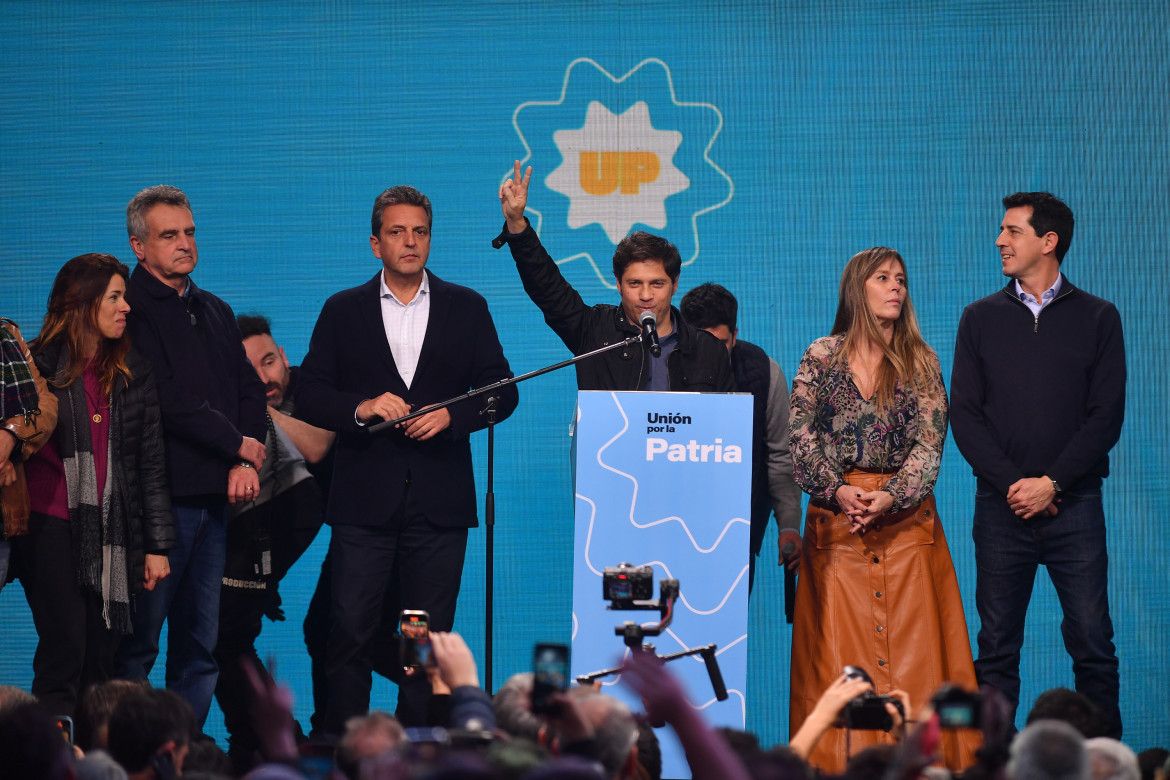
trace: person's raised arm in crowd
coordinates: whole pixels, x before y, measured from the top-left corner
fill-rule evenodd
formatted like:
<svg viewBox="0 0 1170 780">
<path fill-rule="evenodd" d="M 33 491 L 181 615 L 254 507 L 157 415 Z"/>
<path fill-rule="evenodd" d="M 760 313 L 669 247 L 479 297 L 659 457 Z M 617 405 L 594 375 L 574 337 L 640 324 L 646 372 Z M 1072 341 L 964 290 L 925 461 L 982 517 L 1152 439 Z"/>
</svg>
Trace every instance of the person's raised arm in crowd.
<svg viewBox="0 0 1170 780">
<path fill-rule="evenodd" d="M 684 749 L 688 764 L 695 780 L 748 780 L 748 774 L 728 745 L 704 720 L 688 700 L 681 686 L 656 657 L 650 654 L 638 652 L 631 655 L 625 663 L 622 680 L 641 696 L 652 722 L 664 721 L 673 727 Z"/>
<path fill-rule="evenodd" d="M 842 674 L 826 690 L 800 728 L 790 741 L 789 748 L 802 757 L 807 758 L 820 739 L 839 717 L 842 710 L 848 702 L 865 691 L 872 689 L 872 684 L 865 680 Z"/>
<path fill-rule="evenodd" d="M 456 633 L 435 632 L 430 635 L 435 659 L 441 678 L 451 692 L 451 704 L 450 727 L 456 729 L 487 731 L 495 728 L 495 718 L 490 697 L 479 685 L 477 667 L 471 651 L 461 636 Z"/>
<path fill-rule="evenodd" d="M 848 674 L 842 674 L 825 691 L 790 742 L 788 747 L 796 754 L 807 759 L 821 738 L 838 719 L 848 703 L 866 691 L 873 691 L 873 686 L 870 681 Z M 887 703 L 886 708 L 894 722 L 894 727 L 891 731 L 900 737 L 905 725 L 905 719 L 893 704 Z M 903 706 L 903 712 L 909 712 L 910 705 L 909 696 L 903 691 L 896 689 L 891 691 L 890 695 L 897 697 Z"/>
</svg>

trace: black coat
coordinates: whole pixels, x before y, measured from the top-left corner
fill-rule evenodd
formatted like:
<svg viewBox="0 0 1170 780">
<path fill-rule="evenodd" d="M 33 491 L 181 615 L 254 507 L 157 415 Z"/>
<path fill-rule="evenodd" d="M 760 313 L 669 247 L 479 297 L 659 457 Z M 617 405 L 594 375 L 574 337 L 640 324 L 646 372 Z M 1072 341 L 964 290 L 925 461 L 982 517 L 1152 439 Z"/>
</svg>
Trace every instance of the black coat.
<svg viewBox="0 0 1170 780">
<path fill-rule="evenodd" d="M 153 366 L 166 434 L 165 446 L 171 495 L 179 503 L 224 502 L 230 470 L 245 435 L 263 443 L 267 434 L 265 389 L 246 356 L 233 310 L 222 300 L 191 282 L 188 297 L 183 298 L 139 264 L 131 275 L 125 298 L 132 307 L 127 317 L 127 330 L 134 345 Z"/>
<path fill-rule="evenodd" d="M 390 391 L 417 409 L 512 376 L 485 299 L 471 289 L 443 281 L 428 270 L 430 289 L 430 313 L 414 379 L 408 389 L 399 374 L 382 322 L 379 275 L 362 285 L 335 294 L 326 301 L 313 332 L 308 353 L 301 363 L 295 400 L 298 417 L 311 424 L 339 432 L 334 449 L 335 461 L 326 518 L 329 525 L 384 525 L 403 499 L 408 474 L 412 493 L 429 523 L 442 528 L 470 528 L 478 524 L 469 434 L 487 427 L 481 396 L 450 406 L 451 426 L 430 440 L 415 441 L 396 429 L 371 434 L 353 419 L 360 402 Z M 498 391 L 497 422 L 506 420 L 518 404 L 518 393 L 515 384 Z"/>
<path fill-rule="evenodd" d="M 133 377 L 128 384 L 121 376 L 115 381 L 111 411 L 116 421 L 110 428 L 120 434 L 112 446 L 114 487 L 121 491 L 121 505 L 126 513 L 128 548 L 128 580 L 132 586 L 141 587 L 146 553 L 166 555 L 174 547 L 175 536 L 165 464 L 165 455 L 159 404 L 151 364 L 139 353 L 132 348 L 125 361 Z M 38 368 L 47 379 L 56 374 L 61 349 L 51 347 L 35 356 Z M 58 399 L 60 412 L 57 431 L 72 425 L 68 392 L 49 385 Z"/>
<path fill-rule="evenodd" d="M 564 278 L 530 226 L 521 234 L 509 235 L 506 231 L 496 241 L 508 242 L 526 292 L 542 311 L 546 322 L 575 356 L 639 335 L 639 324 L 630 322 L 620 306 L 609 304 L 586 305 L 576 290 Z M 712 392 L 733 392 L 736 388 L 726 347 L 710 334 L 686 324 L 677 308 L 671 307 L 671 316 L 678 338 L 677 347 L 667 358 L 670 391 Z M 648 347 L 642 343 L 614 350 L 576 364 L 578 390 L 634 391 L 643 389 L 649 369 Z"/>
</svg>

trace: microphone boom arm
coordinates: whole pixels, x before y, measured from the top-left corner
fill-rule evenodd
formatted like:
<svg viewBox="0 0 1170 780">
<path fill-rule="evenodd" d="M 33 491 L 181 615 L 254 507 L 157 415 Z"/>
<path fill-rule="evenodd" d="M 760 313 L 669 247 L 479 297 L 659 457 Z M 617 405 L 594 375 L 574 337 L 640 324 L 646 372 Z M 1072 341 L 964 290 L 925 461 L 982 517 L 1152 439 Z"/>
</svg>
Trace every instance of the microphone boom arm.
<svg viewBox="0 0 1170 780">
<path fill-rule="evenodd" d="M 441 402 L 434 403 L 398 418 L 384 421 L 368 426 L 367 431 L 372 434 L 389 427 L 393 427 L 426 414 L 477 396 L 483 395 L 574 364 L 615 349 L 643 342 L 645 338 L 645 332 L 568 359 L 521 375 L 496 381 Z"/>
</svg>

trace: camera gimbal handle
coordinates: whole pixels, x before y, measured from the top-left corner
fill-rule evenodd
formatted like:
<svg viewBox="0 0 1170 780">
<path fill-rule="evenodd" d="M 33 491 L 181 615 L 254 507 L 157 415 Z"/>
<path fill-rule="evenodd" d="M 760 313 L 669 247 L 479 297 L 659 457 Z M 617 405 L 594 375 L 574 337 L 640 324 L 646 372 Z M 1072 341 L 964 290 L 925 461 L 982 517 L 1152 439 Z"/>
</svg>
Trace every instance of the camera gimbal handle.
<svg viewBox="0 0 1170 780">
<path fill-rule="evenodd" d="M 643 641 L 646 636 L 659 636 L 673 621 L 674 605 L 679 595 L 679 582 L 675 579 L 660 580 L 660 598 L 656 601 L 613 601 L 608 608 L 612 610 L 657 610 L 660 614 L 659 623 L 644 626 L 631 620 L 615 627 L 615 634 L 622 637 L 626 645 L 633 652 L 647 652 L 653 654 L 663 663 L 698 654 L 702 657 L 717 700 L 724 701 L 729 698 L 715 653 L 717 647 L 714 643 L 665 655 L 656 655 L 654 646 Z M 579 675 L 576 679 L 579 685 L 590 685 L 594 680 L 622 672 L 621 666 Z"/>
</svg>

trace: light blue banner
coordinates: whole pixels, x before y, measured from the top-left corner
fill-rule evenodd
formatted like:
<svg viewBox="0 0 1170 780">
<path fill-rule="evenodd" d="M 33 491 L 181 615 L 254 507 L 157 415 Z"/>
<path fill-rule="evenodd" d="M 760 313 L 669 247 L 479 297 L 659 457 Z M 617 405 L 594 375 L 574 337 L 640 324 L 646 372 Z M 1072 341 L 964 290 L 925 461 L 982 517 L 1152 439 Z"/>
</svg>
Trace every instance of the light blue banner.
<svg viewBox="0 0 1170 780">
<path fill-rule="evenodd" d="M 751 395 L 635 392 L 580 392 L 576 430 L 576 513 L 573 564 L 573 614 L 572 675 L 576 676 L 614 666 L 626 649 L 614 628 L 628 620 L 643 624 L 658 623 L 658 613 L 639 611 L 607 611 L 602 588 L 602 570 L 624 562 L 654 568 L 654 600 L 663 579 L 679 580 L 679 594 L 671 625 L 657 637 L 647 637 L 660 656 L 715 643 L 718 662 L 730 698 L 717 702 L 705 665 L 698 655 L 672 660 L 669 668 L 683 681 L 693 706 L 700 708 L 711 724 L 746 729 L 748 624 L 747 613 L 752 424 Z M 681 748 L 669 730 L 659 730 L 663 746 L 663 777 L 688 776 Z M 605 691 L 626 700 L 637 712 L 641 704 L 614 676 L 603 680 Z"/>
<path fill-rule="evenodd" d="M 1047 189 L 1066 199 L 1076 213 L 1076 235 L 1062 268 L 1075 285 L 1118 304 L 1129 353 L 1127 420 L 1103 490 L 1111 556 L 1110 587 L 1127 743 L 1139 750 L 1165 741 L 1170 547 L 1162 542 L 1170 489 L 1161 467 L 1170 461 L 1169 288 L 1164 246 L 1170 246 L 1170 5 L 1162 0 L 642 1 L 538 2 L 443 0 L 411 6 L 375 0 L 259 2 L 250 0 L 104 2 L 9 0 L 0 20 L 0 311 L 36 335 L 55 272 L 72 256 L 98 250 L 132 262 L 124 225 L 125 205 L 138 189 L 163 182 L 183 187 L 193 202 L 200 254 L 194 280 L 242 312 L 265 312 L 293 365 L 300 361 L 325 298 L 371 278 L 380 266 L 369 248 L 370 210 L 377 193 L 393 184 L 414 184 L 435 203 L 431 270 L 486 296 L 512 369 L 521 374 L 569 357 L 523 290 L 508 252 L 489 246 L 503 222 L 496 191 L 515 158 L 534 166 L 529 210 L 554 258 L 588 303 L 617 301 L 609 266 L 615 234 L 628 227 L 664 234 L 679 246 L 684 264 L 676 298 L 703 281 L 719 282 L 739 297 L 739 336 L 762 347 L 791 378 L 806 346 L 831 328 L 841 270 L 852 254 L 875 245 L 893 246 L 906 258 L 917 316 L 948 377 L 962 307 L 1004 285 L 995 238 L 1004 194 Z M 531 666 L 533 643 L 570 639 L 574 520 L 566 429 L 577 395 L 571 370 L 522 384 L 520 407 L 496 432 L 495 684 Z M 750 607 L 748 727 L 768 746 L 788 741 L 789 631 L 774 526 L 765 539 Z M 303 724 L 313 709 L 301 625 L 329 536 L 325 532 L 281 584 L 287 622 L 264 624 L 259 654 L 277 654 Z M 1043 571 L 1035 587 L 1023 655 L 1020 724 L 1041 690 L 1074 684 L 1056 595 Z M 973 640 L 978 630 L 971 522 L 975 482 L 958 449 L 948 442 L 936 490 Z M 0 682 L 29 686 L 36 634 L 17 583 L 0 592 Z M 483 649 L 484 532 L 471 533 L 456 623 L 479 657 Z M 393 710 L 395 690 L 378 677 L 372 703 Z M 485 435 L 473 436 L 479 489 L 484 489 Z M 582 192 L 622 204 L 601 215 L 586 207 Z M 224 744 L 222 718 L 214 711 L 206 728 Z"/>
</svg>

